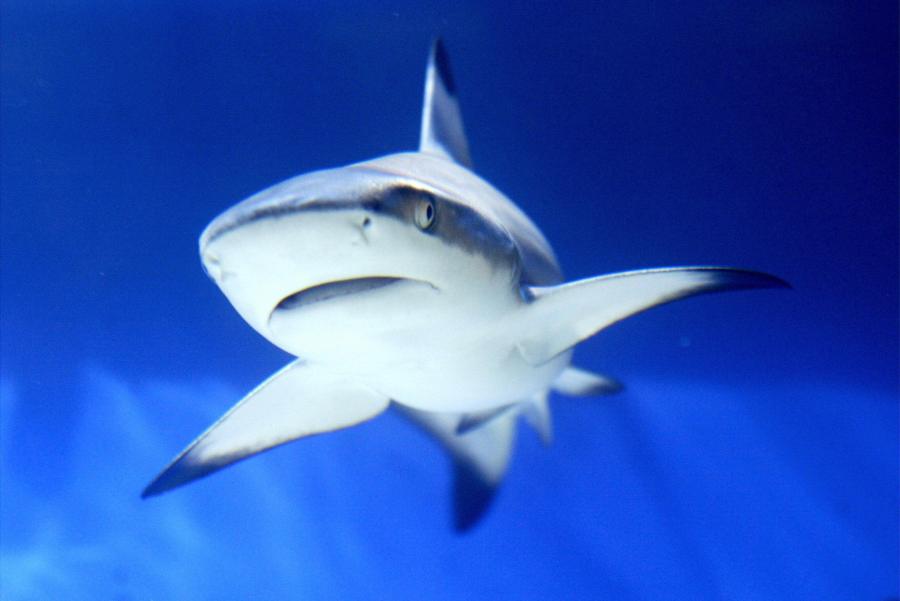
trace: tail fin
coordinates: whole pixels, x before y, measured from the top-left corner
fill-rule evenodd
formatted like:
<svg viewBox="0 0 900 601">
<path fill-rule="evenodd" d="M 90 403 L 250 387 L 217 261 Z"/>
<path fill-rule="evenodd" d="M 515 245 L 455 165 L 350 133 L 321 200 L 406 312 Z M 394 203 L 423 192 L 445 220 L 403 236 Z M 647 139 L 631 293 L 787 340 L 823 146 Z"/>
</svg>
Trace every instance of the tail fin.
<svg viewBox="0 0 900 601">
<path fill-rule="evenodd" d="M 486 512 L 507 469 L 515 439 L 517 411 L 508 411 L 497 416 L 475 429 L 469 430 L 462 434 L 456 434 L 462 414 L 427 412 L 398 405 L 404 414 L 432 435 L 449 451 L 454 463 L 453 499 L 454 503 L 454 524 L 457 531 L 466 531 L 473 527 Z"/>
</svg>

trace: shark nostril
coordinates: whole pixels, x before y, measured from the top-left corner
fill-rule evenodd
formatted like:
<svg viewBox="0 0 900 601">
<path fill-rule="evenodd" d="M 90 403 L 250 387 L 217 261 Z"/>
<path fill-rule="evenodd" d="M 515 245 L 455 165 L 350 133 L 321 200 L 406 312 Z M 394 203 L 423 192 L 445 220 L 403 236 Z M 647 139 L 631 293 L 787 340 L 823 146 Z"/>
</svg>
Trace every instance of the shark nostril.
<svg viewBox="0 0 900 601">
<path fill-rule="evenodd" d="M 354 246 L 357 246 L 361 243 L 368 244 L 370 243 L 368 235 L 371 229 L 372 221 L 370 217 L 366 214 L 361 221 L 356 221 L 355 226 L 358 231 L 359 237 L 350 243 Z"/>
</svg>

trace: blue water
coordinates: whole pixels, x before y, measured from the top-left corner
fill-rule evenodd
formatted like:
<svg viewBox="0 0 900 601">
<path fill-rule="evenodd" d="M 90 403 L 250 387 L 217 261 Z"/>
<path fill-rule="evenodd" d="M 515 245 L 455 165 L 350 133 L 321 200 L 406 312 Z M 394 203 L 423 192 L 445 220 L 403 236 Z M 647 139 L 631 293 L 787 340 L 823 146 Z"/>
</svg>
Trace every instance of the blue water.
<svg viewBox="0 0 900 601">
<path fill-rule="evenodd" d="M 509 12 L 506 3 L 195 2 L 22 2 L 2 2 L 0 151 L 2 208 L 0 596 L 6 601 L 58 599 L 571 599 L 576 598 L 887 599 L 898 595 L 898 162 L 897 3 L 784 2 L 780 3 L 546 3 Z M 510 472 L 487 518 L 466 537 L 451 530 L 448 463 L 436 445 L 393 413 L 354 429 L 293 443 L 159 498 L 139 501 L 141 487 L 180 449 L 243 394 L 289 359 L 246 326 L 199 267 L 195 239 L 209 220 L 232 203 L 283 178 L 416 146 L 425 54 L 434 34 L 444 35 L 451 56 L 476 167 L 541 225 L 570 279 L 640 267 L 714 263 L 765 270 L 791 281 L 795 289 L 715 295 L 660 308 L 611 328 L 578 348 L 576 363 L 622 379 L 626 392 L 596 400 L 554 398 L 555 443 L 548 449 L 523 428 Z"/>
</svg>

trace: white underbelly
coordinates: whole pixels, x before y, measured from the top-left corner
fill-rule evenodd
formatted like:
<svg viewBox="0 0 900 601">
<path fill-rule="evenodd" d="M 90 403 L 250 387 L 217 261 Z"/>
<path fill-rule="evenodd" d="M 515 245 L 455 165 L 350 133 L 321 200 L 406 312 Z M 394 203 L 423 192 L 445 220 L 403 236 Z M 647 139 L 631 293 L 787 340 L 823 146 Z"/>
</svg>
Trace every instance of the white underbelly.
<svg viewBox="0 0 900 601">
<path fill-rule="evenodd" d="M 401 404 L 424 410 L 461 412 L 482 410 L 524 400 L 548 388 L 557 375 L 568 365 L 571 353 L 565 353 L 538 367 L 527 364 L 516 347 L 523 328 L 514 318 L 520 307 L 517 302 L 487 304 L 467 303 L 466 299 L 446 297 L 425 286 L 408 285 L 379 291 L 302 309 L 289 320 L 285 320 L 273 341 L 299 357 L 322 365 L 373 388 Z M 402 304 L 396 301 L 399 291 L 403 296 Z"/>
<path fill-rule="evenodd" d="M 430 356 L 412 358 L 404 365 L 399 362 L 376 373 L 363 374 L 366 383 L 401 404 L 423 410 L 461 412 L 480 411 L 532 398 L 536 394 L 549 388 L 552 382 L 569 363 L 570 353 L 565 353 L 538 367 L 528 365 L 513 347 L 496 347 Z"/>
</svg>

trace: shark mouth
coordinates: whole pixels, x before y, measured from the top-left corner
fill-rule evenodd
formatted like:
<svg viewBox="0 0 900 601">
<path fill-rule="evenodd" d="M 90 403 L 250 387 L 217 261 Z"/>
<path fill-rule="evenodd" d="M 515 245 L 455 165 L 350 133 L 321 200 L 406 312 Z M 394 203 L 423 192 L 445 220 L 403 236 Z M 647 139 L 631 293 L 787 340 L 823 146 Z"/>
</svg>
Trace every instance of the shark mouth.
<svg viewBox="0 0 900 601">
<path fill-rule="evenodd" d="M 329 282 L 313 286 L 294 293 L 281 300 L 273 310 L 272 315 L 284 311 L 292 311 L 326 301 L 346 296 L 369 292 L 404 282 L 411 282 L 431 285 L 419 280 L 412 280 L 407 278 L 384 276 L 374 276 Z"/>
</svg>

